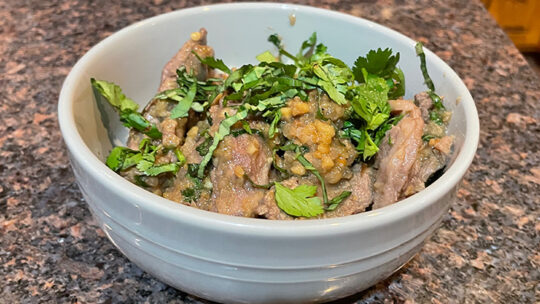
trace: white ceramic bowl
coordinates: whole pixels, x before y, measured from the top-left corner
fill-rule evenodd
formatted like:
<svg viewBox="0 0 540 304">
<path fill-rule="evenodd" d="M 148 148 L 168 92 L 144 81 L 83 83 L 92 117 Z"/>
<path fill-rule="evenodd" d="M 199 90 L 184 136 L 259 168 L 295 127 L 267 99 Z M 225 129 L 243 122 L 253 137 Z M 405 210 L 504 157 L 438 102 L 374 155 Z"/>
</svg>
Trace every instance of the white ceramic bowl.
<svg viewBox="0 0 540 304">
<path fill-rule="evenodd" d="M 456 152 L 446 173 L 425 190 L 391 206 L 357 215 L 331 219 L 298 221 L 276 221 L 235 217 L 203 211 L 166 200 L 129 183 L 104 165 L 104 160 L 111 147 L 91 91 L 89 77 L 112 81 L 120 85 L 127 94 L 143 106 L 156 92 L 162 67 L 188 38 L 190 33 L 204 26 L 208 31 L 208 42 L 215 50 L 216 55 L 232 67 L 255 61 L 254 56 L 273 47 L 265 40 L 269 34 L 280 33 L 288 50 L 297 50 L 300 43 L 314 31 L 333 55 L 351 64 L 358 55 L 364 55 L 370 48 L 389 47 L 401 53 L 400 67 L 405 71 L 408 98 L 425 89 L 414 49 L 414 41 L 383 26 L 355 17 L 322 9 L 286 4 L 231 4 L 190 8 L 154 17 L 132 25 L 112 35 L 94 47 L 78 61 L 64 82 L 59 101 L 59 122 L 71 159 L 74 172 L 85 199 L 106 234 L 119 250 L 140 267 L 169 285 L 204 298 L 226 302 L 288 302 L 323 301 L 344 297 L 369 287 L 394 272 L 413 256 L 439 224 L 455 194 L 456 187 L 473 159 L 478 142 L 479 126 L 475 105 L 466 87 L 452 69 L 430 51 L 426 50 L 428 67 L 439 94 L 445 96 L 446 106 L 454 112 L 448 132 L 456 136 Z M 120 127 L 114 133 L 125 139 L 126 132 Z M 291 14 L 296 15 L 296 24 L 291 26 L 288 19 Z"/>
</svg>

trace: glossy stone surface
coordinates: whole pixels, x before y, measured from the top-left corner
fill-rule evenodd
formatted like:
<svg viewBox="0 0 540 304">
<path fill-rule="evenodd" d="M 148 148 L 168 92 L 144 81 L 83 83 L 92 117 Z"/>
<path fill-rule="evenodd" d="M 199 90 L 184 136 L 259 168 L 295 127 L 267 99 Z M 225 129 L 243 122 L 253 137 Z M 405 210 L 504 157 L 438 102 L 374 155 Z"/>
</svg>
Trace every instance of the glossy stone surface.
<svg viewBox="0 0 540 304">
<path fill-rule="evenodd" d="M 31 1 L 24 3 L 0 1 L 0 157 L 0 278 L 0 299 L 6 302 L 78 302 L 85 303 L 148 302 L 198 303 L 202 301 L 167 286 L 141 271 L 119 253 L 93 221 L 74 179 L 57 124 L 56 105 L 61 84 L 71 67 L 91 46 L 124 26 L 151 16 L 181 8 L 211 2 L 181 1 L 131 1 L 110 3 L 106 1 Z M 341 301 L 364 303 L 395 302 L 507 302 L 532 303 L 538 298 L 540 230 L 538 204 L 540 195 L 540 130 L 539 123 L 540 81 L 520 54 L 478 1 L 314 1 L 294 1 L 332 9 L 369 19 L 399 31 L 410 37 L 421 41 L 451 66 L 464 80 L 476 101 L 481 123 L 481 138 L 477 155 L 442 226 L 414 259 L 390 278 L 363 292 Z"/>
</svg>

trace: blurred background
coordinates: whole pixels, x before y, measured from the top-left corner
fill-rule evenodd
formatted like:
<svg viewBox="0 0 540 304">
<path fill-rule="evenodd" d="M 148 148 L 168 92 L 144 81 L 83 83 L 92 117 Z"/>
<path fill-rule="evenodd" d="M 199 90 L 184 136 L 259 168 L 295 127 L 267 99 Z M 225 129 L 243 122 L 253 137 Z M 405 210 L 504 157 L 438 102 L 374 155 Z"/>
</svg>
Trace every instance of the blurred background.
<svg viewBox="0 0 540 304">
<path fill-rule="evenodd" d="M 523 54 L 529 63 L 540 77 L 540 0 L 482 0 L 487 9 L 512 40 L 517 47 Z"/>
</svg>

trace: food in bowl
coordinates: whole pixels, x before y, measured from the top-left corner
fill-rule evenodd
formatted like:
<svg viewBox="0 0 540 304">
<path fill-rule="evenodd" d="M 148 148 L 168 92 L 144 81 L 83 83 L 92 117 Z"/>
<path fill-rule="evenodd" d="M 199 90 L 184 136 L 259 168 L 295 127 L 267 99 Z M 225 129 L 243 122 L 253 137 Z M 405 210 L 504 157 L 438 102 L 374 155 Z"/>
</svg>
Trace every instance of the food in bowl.
<svg viewBox="0 0 540 304">
<path fill-rule="evenodd" d="M 114 147 L 107 159 L 107 165 L 126 179 L 165 198 L 201 209 L 230 215 L 271 219 L 324 218 L 350 215 L 390 205 L 423 189 L 443 171 L 452 151 L 453 137 L 445 134 L 452 113 L 446 110 L 428 74 L 421 43 L 415 46 L 428 90 L 415 95 L 414 100 L 404 100 L 405 77 L 398 65 L 399 53 L 393 54 L 391 49 L 377 49 L 357 58 L 352 68 L 328 53 L 325 45 L 318 42 L 315 33 L 304 42 L 296 56 L 286 51 L 277 35 L 271 35 L 268 40 L 278 48 L 278 57 L 267 51 L 255 57 L 260 61 L 257 65 L 246 64 L 236 69 L 229 68 L 222 60 L 214 58 L 214 50 L 206 44 L 206 29 L 195 32 L 163 69 L 159 92 L 141 113 L 137 112 L 137 104 L 123 94 L 119 87 L 107 81 L 91 80 L 97 98 L 104 98 L 119 111 L 121 121 L 131 129 L 126 147 Z"/>
</svg>

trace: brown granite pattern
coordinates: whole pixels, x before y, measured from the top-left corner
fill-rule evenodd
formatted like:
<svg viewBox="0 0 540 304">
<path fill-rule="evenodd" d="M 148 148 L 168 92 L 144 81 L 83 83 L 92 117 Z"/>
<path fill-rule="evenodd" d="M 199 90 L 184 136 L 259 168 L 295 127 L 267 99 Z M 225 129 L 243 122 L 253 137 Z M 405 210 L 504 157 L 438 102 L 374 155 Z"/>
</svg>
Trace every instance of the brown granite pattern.
<svg viewBox="0 0 540 304">
<path fill-rule="evenodd" d="M 82 198 L 66 159 L 66 153 L 57 124 L 56 105 L 62 81 L 76 60 L 94 44 L 122 27 L 153 15 L 202 3 L 198 1 L 85 1 L 81 0 L 27 1 L 0 0 L 0 241 L 0 303 L 49 303 L 54 302 L 89 303 L 146 302 L 197 303 L 201 301 L 157 281 L 124 258 L 104 236 L 93 220 Z M 321 1 L 307 0 L 298 2 L 338 10 L 373 20 L 424 42 L 462 76 L 477 102 L 481 123 L 481 139 L 477 156 L 459 192 L 458 199 L 444 219 L 442 226 L 414 259 L 396 274 L 368 290 L 340 302 L 375 303 L 494 303 L 533 303 L 540 300 L 540 214 L 538 209 L 540 193 L 540 81 L 517 50 L 489 16 L 478 0 L 415 1 L 409 0 L 354 1 L 350 0 Z"/>
</svg>

